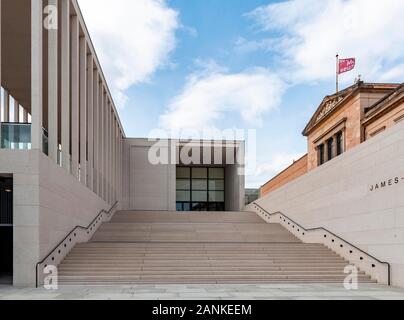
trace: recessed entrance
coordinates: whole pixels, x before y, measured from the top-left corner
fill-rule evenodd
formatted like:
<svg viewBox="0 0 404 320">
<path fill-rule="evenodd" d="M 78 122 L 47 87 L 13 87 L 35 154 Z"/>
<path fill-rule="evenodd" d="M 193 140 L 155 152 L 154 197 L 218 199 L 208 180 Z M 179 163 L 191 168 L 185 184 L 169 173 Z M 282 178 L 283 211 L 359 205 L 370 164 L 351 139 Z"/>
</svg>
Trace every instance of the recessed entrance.
<svg viewBox="0 0 404 320">
<path fill-rule="evenodd" d="M 177 211 L 225 211 L 225 168 L 214 167 L 177 167 L 176 184 L 176 207 Z"/>
<path fill-rule="evenodd" d="M 8 177 L 0 177 L 0 284 L 12 284 L 13 268 L 13 179 Z"/>
</svg>

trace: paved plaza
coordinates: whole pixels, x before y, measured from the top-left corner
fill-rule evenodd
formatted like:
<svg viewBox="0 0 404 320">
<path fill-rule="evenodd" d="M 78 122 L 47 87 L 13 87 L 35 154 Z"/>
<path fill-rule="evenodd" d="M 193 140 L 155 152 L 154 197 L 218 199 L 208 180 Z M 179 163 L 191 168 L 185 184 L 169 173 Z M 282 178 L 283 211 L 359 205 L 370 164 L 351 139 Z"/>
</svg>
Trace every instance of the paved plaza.
<svg viewBox="0 0 404 320">
<path fill-rule="evenodd" d="M 6 286 L 0 286 L 0 300 L 116 300 L 251 300 L 255 299 L 282 300 L 353 300 L 404 300 L 404 289 L 390 287 L 379 285 L 366 284 L 360 285 L 359 289 L 348 291 L 342 285 L 328 284 L 268 284 L 258 285 L 250 284 L 236 285 L 145 285 L 111 286 L 67 286 L 55 291 L 49 291 L 42 288 L 38 289 L 28 288 L 17 288 Z"/>
</svg>

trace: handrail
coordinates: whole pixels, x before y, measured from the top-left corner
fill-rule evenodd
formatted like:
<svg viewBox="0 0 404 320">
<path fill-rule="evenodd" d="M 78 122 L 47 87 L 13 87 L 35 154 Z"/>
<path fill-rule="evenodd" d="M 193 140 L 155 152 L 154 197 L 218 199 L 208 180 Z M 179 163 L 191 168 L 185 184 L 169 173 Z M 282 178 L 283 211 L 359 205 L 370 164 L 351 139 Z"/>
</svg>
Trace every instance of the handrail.
<svg viewBox="0 0 404 320">
<path fill-rule="evenodd" d="M 101 215 L 105 213 L 109 215 L 119 202 L 117 200 L 108 211 L 105 211 L 105 209 L 102 209 L 98 214 L 91 222 L 87 227 L 81 226 L 79 225 L 73 228 L 64 239 L 57 244 L 49 253 L 43 260 L 39 261 L 36 265 L 36 287 L 38 287 L 38 266 L 46 261 L 54 252 L 55 251 L 78 229 L 86 230 L 88 231 L 100 217 Z"/>
<path fill-rule="evenodd" d="M 391 267 L 390 263 L 383 261 L 382 261 L 349 242 L 345 240 L 339 236 L 334 233 L 323 227 L 310 228 L 308 229 L 305 228 L 283 213 L 279 211 L 272 213 L 270 213 L 265 209 L 261 206 L 255 202 L 251 203 L 263 211 L 270 216 L 276 215 L 278 214 L 284 217 L 300 228 L 306 232 L 322 230 L 330 234 L 334 237 L 354 248 L 362 253 L 378 262 L 378 263 L 387 265 L 388 269 L 388 284 L 390 287 L 391 283 Z"/>
</svg>

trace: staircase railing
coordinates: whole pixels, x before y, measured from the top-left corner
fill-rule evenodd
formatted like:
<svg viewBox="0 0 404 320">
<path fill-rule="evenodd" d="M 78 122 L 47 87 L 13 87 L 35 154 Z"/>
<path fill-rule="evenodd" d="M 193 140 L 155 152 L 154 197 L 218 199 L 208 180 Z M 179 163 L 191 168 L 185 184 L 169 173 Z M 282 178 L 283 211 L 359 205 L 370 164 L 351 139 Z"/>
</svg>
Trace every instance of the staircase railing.
<svg viewBox="0 0 404 320">
<path fill-rule="evenodd" d="M 44 276 L 44 271 L 49 265 L 58 266 L 61 262 L 69 253 L 77 243 L 88 242 L 101 224 L 103 222 L 110 220 L 113 212 L 118 203 L 118 201 L 107 211 L 103 209 L 98 214 L 91 222 L 88 226 L 78 226 L 74 227 L 70 233 L 52 249 L 48 255 L 42 260 L 36 264 L 36 288 L 39 284 L 39 278 Z"/>
<path fill-rule="evenodd" d="M 257 213 L 266 221 L 270 223 L 279 223 L 282 225 L 289 231 L 305 243 L 319 243 L 323 244 L 350 262 L 354 264 L 380 283 L 384 284 L 391 285 L 391 267 L 390 263 L 382 261 L 361 249 L 332 232 L 323 227 L 309 228 L 310 229 L 305 228 L 283 213 L 278 211 L 279 212 L 270 213 L 255 202 L 252 205 Z"/>
</svg>

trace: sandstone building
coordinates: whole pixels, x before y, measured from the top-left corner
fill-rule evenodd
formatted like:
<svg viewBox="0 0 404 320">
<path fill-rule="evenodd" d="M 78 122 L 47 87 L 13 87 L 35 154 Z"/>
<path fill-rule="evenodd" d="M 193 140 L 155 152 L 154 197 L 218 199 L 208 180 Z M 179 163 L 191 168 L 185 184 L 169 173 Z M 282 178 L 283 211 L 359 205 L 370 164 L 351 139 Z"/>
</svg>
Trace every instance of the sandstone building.
<svg viewBox="0 0 404 320">
<path fill-rule="evenodd" d="M 263 196 L 269 193 L 346 152 L 398 123 L 404 119 L 404 85 L 359 82 L 336 94 L 325 97 L 305 128 L 303 134 L 307 139 L 307 154 L 305 155 L 261 187 L 259 195 Z"/>
</svg>

